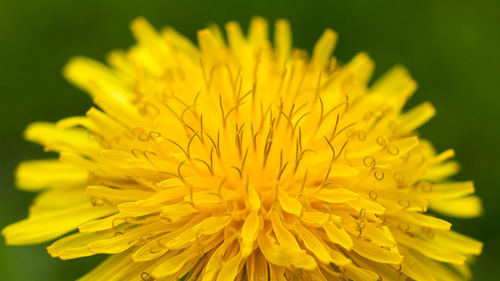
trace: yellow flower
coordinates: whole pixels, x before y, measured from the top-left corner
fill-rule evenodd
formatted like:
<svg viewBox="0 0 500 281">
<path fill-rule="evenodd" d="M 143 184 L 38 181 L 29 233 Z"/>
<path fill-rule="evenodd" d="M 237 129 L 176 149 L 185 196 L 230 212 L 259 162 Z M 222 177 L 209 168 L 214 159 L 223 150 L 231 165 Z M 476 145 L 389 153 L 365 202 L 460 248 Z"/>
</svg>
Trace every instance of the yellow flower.
<svg viewBox="0 0 500 281">
<path fill-rule="evenodd" d="M 65 77 L 91 95 L 98 108 L 91 108 L 85 116 L 71 117 L 55 123 L 36 122 L 26 129 L 26 138 L 60 154 L 59 159 L 29 161 L 21 163 L 17 171 L 17 184 L 22 190 L 41 191 L 30 210 L 29 218 L 6 227 L 3 232 L 8 244 L 19 245 L 44 242 L 65 235 L 47 248 L 52 257 L 71 259 L 102 253 L 110 254 L 110 258 L 80 280 L 204 280 L 408 280 L 457 280 L 470 278 L 467 260 L 481 252 L 481 243 L 450 230 L 450 223 L 431 215 L 428 211 L 456 217 L 474 217 L 482 212 L 472 182 L 454 182 L 446 179 L 459 170 L 452 149 L 436 154 L 430 143 L 419 138 L 414 131 L 435 114 L 434 108 L 426 102 L 404 113 L 403 106 L 416 88 L 416 84 L 403 67 L 397 66 L 373 83 L 368 84 L 375 64 L 362 52 L 343 65 L 331 57 L 337 38 L 335 31 L 326 30 L 316 44 L 310 57 L 302 50 L 293 49 L 289 23 L 283 20 L 276 22 L 273 45 L 268 39 L 268 25 L 263 18 L 254 18 L 246 37 L 236 22 L 226 24 L 227 42 L 216 25 L 198 32 L 198 47 L 170 27 L 157 33 L 143 18 L 132 22 L 132 31 L 138 43 L 127 52 L 115 51 L 108 58 L 109 66 L 81 57 L 72 59 L 64 71 Z"/>
</svg>

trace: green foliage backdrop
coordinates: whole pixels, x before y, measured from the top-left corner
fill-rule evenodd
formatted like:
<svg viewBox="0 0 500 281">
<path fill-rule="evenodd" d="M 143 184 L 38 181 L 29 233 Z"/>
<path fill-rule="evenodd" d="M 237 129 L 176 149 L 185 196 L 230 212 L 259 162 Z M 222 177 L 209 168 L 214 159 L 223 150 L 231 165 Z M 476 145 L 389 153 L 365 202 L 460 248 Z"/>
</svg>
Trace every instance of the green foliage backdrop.
<svg viewBox="0 0 500 281">
<path fill-rule="evenodd" d="M 126 48 L 133 42 L 128 27 L 130 21 L 141 14 L 158 27 L 171 25 L 194 40 L 196 31 L 211 22 L 222 24 L 230 20 L 238 20 L 246 27 L 252 16 L 259 15 L 269 19 L 288 18 L 292 23 L 295 46 L 309 50 L 326 27 L 332 27 L 341 35 L 335 55 L 342 61 L 348 61 L 356 52 L 365 50 L 375 59 L 377 76 L 398 62 L 405 65 L 419 83 L 419 90 L 411 101 L 411 106 L 428 99 L 438 108 L 438 115 L 421 130 L 422 135 L 432 140 L 439 150 L 455 148 L 463 170 L 456 178 L 460 180 L 473 179 L 485 206 L 485 216 L 474 220 L 452 220 L 455 229 L 481 240 L 485 243 L 484 253 L 473 268 L 477 280 L 497 280 L 496 267 L 500 260 L 500 206 L 499 201 L 500 189 L 498 172 L 500 168 L 500 109 L 500 0 L 419 1 L 301 0 L 275 1 L 271 0 L 247 1 L 180 1 L 108 1 L 93 0 L 79 1 L 0 0 L 0 7 L 0 150 L 0 227 L 25 217 L 33 195 L 14 189 L 13 171 L 19 161 L 36 157 L 46 157 L 41 148 L 22 140 L 22 131 L 29 122 L 37 120 L 55 121 L 66 116 L 84 114 L 92 103 L 87 96 L 63 80 L 60 69 L 72 55 L 84 55 L 102 60 L 107 52 L 117 47 Z M 45 246 L 7 247 L 0 241 L 0 280 L 75 280 L 105 257 L 65 261 L 52 259 L 45 251 Z"/>
</svg>

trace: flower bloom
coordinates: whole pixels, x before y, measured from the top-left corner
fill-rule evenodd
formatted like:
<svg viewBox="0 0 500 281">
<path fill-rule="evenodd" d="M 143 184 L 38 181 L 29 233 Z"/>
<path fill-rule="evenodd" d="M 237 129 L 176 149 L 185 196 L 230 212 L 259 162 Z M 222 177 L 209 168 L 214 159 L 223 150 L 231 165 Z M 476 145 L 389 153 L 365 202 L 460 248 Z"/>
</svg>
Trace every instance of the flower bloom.
<svg viewBox="0 0 500 281">
<path fill-rule="evenodd" d="M 142 18 L 132 22 L 132 31 L 138 43 L 127 51 L 113 51 L 108 58 L 109 66 L 81 57 L 72 59 L 64 70 L 66 78 L 90 94 L 96 105 L 84 116 L 70 117 L 55 123 L 37 122 L 26 128 L 26 138 L 60 154 L 60 158 L 22 162 L 17 170 L 17 184 L 22 190 L 39 191 L 27 218 L 2 230 L 8 244 L 20 245 L 44 242 L 65 235 L 47 248 L 52 257 L 71 259 L 103 253 L 111 256 L 80 280 L 97 280 L 239 280 L 458 280 L 470 278 L 467 260 L 481 252 L 482 243 L 450 230 L 451 223 L 431 215 L 427 211 L 458 217 L 474 217 L 482 212 L 472 182 L 454 182 L 446 179 L 458 171 L 453 150 L 436 153 L 430 143 L 417 137 L 415 130 L 434 115 L 435 109 L 427 102 L 403 113 L 403 106 L 416 88 L 416 84 L 403 67 L 395 67 L 373 83 L 369 83 L 374 64 L 365 53 L 360 53 L 344 65 L 331 56 L 337 37 L 334 31 L 326 30 L 316 44 L 310 57 L 302 50 L 293 49 L 289 24 L 282 19 L 276 22 L 273 45 L 268 39 L 268 25 L 264 19 L 254 18 L 246 37 L 236 22 L 226 24 L 227 41 L 216 26 L 198 31 L 198 47 L 170 27 L 158 32 Z"/>
</svg>

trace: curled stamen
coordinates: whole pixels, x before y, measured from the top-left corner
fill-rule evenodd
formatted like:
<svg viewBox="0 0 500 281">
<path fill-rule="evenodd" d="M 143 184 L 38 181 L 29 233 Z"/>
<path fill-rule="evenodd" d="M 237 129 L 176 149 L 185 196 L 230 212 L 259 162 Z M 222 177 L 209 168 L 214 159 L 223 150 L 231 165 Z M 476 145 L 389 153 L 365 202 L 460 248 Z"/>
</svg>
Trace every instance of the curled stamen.
<svg viewBox="0 0 500 281">
<path fill-rule="evenodd" d="M 424 233 L 427 237 L 431 239 L 434 238 L 434 233 L 431 228 L 426 227 L 422 227 L 422 233 Z"/>
<path fill-rule="evenodd" d="M 399 205 L 404 209 L 406 209 L 410 207 L 411 203 L 409 200 L 403 200 L 401 198 L 398 202 Z"/>
<path fill-rule="evenodd" d="M 161 133 L 156 131 L 150 131 L 148 134 L 149 138 L 153 140 L 160 138 L 161 138 Z"/>
<path fill-rule="evenodd" d="M 404 174 L 402 172 L 398 171 L 393 174 L 393 179 L 397 182 L 399 183 L 404 182 Z"/>
<path fill-rule="evenodd" d="M 112 221 L 111 226 L 112 224 L 112 228 L 116 229 L 116 228 L 119 224 L 116 224 L 117 221 L 123 221 L 120 224 L 128 221 L 124 218 L 114 218 Z"/>
<path fill-rule="evenodd" d="M 140 277 L 142 281 L 149 281 L 151 277 L 151 275 L 147 272 L 141 272 Z"/>
<path fill-rule="evenodd" d="M 382 169 L 378 168 L 376 168 L 373 173 L 374 176 L 376 180 L 380 181 L 384 179 L 384 173 Z"/>
<path fill-rule="evenodd" d="M 142 133 L 138 135 L 138 140 L 144 142 L 146 142 L 150 140 L 149 135 L 145 133 Z"/>
<path fill-rule="evenodd" d="M 376 143 L 381 146 L 386 146 L 387 142 L 385 138 L 380 136 L 376 138 Z"/>
<path fill-rule="evenodd" d="M 408 232 L 410 228 L 410 227 L 407 223 L 403 222 L 401 223 L 399 223 L 398 227 L 401 231 L 406 232 Z"/>
<path fill-rule="evenodd" d="M 133 149 L 132 148 L 131 153 L 135 158 L 139 159 L 141 155 L 144 155 L 142 151 L 138 149 Z"/>
<path fill-rule="evenodd" d="M 364 131 L 360 130 L 357 133 L 358 140 L 362 141 L 366 140 L 366 133 Z"/>
<path fill-rule="evenodd" d="M 150 117 L 156 117 L 160 114 L 160 110 L 153 104 L 149 102 L 146 102 L 139 110 L 140 113 L 144 115 L 148 115 Z"/>
<path fill-rule="evenodd" d="M 153 247 L 149 249 L 149 253 L 152 254 L 156 254 L 162 251 L 163 249 L 157 247 Z"/>
<path fill-rule="evenodd" d="M 422 191 L 427 192 L 431 192 L 432 190 L 432 185 L 428 182 L 420 182 L 418 185 L 418 187 L 422 189 Z"/>
<path fill-rule="evenodd" d="M 347 130 L 346 135 L 347 138 L 352 138 L 356 136 L 356 131 L 353 129 L 349 129 L 351 130 Z"/>
<path fill-rule="evenodd" d="M 378 197 L 378 193 L 377 195 L 376 191 L 372 190 L 370 190 L 368 196 L 369 194 L 370 199 L 373 199 L 371 200 L 376 201 Z"/>
<path fill-rule="evenodd" d="M 106 202 L 102 199 L 94 197 L 91 197 L 90 199 L 92 206 L 96 207 L 99 206 L 103 206 L 105 203 Z"/>
<path fill-rule="evenodd" d="M 365 156 L 363 159 L 363 164 L 365 167 L 372 168 L 375 166 L 376 162 L 377 161 L 373 158 L 375 157 L 369 156 Z"/>
<path fill-rule="evenodd" d="M 357 226 L 356 228 L 358 232 L 357 238 L 361 238 L 363 231 L 363 230 L 365 226 L 363 223 L 363 226 L 360 222 L 356 221 Z"/>
<path fill-rule="evenodd" d="M 155 163 L 152 162 L 151 157 L 152 155 L 153 157 L 157 155 L 156 152 L 145 150 L 143 153 L 144 158 L 151 164 L 156 167 Z"/>
<path fill-rule="evenodd" d="M 393 145 L 389 145 L 387 148 L 387 152 L 391 155 L 393 156 L 397 156 L 399 153 L 399 149 L 398 147 Z"/>
<path fill-rule="evenodd" d="M 366 216 L 366 212 L 365 208 L 362 208 L 359 213 L 358 215 L 358 219 L 360 220 L 364 220 Z"/>
<path fill-rule="evenodd" d="M 384 215 L 374 215 L 377 217 L 380 219 L 381 219 L 380 225 L 381 224 L 385 224 L 385 223 L 387 219 L 388 218 Z"/>
<path fill-rule="evenodd" d="M 141 239 L 136 239 L 128 241 L 127 245 L 128 243 L 128 245 L 132 245 L 137 243 L 141 241 Z"/>
</svg>

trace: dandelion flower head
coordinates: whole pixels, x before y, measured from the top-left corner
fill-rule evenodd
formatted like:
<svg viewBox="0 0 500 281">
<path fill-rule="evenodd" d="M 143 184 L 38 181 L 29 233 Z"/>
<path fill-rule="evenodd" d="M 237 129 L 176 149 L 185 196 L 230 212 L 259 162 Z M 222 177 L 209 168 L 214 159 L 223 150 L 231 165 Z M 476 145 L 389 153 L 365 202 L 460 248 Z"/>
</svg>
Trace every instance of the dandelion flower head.
<svg viewBox="0 0 500 281">
<path fill-rule="evenodd" d="M 339 63 L 332 55 L 337 39 L 336 33 L 329 29 L 322 34 L 311 53 L 292 48 L 290 25 L 284 20 L 276 21 L 272 43 L 268 37 L 268 23 L 262 18 L 253 18 L 246 36 L 236 22 L 225 25 L 226 37 L 216 25 L 199 31 L 197 46 L 170 27 L 157 32 L 146 20 L 139 18 L 130 26 L 138 43 L 126 51 L 114 51 L 109 56 L 107 65 L 82 57 L 73 58 L 64 69 L 65 77 L 92 96 L 95 104 L 84 116 L 69 117 L 56 123 L 36 122 L 27 127 L 25 138 L 59 154 L 59 158 L 27 161 L 20 164 L 17 170 L 17 185 L 24 190 L 39 192 L 26 219 L 6 227 L 3 232 L 8 244 L 20 245 L 44 242 L 58 238 L 47 250 L 54 258 L 71 259 L 98 254 L 109 254 L 109 258 L 80 280 L 249 280 L 460 280 L 470 278 L 468 260 L 481 252 L 482 243 L 450 230 L 450 223 L 431 214 L 468 218 L 481 214 L 481 206 L 471 182 L 455 182 L 447 179 L 459 170 L 452 150 L 436 153 L 429 142 L 420 138 L 414 131 L 434 115 L 435 109 L 427 102 L 406 111 L 403 107 L 416 88 L 416 84 L 403 67 L 396 66 L 374 82 L 370 82 L 374 64 L 366 53 L 359 53 L 347 63 Z"/>
</svg>

